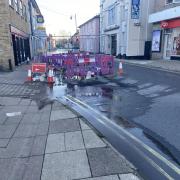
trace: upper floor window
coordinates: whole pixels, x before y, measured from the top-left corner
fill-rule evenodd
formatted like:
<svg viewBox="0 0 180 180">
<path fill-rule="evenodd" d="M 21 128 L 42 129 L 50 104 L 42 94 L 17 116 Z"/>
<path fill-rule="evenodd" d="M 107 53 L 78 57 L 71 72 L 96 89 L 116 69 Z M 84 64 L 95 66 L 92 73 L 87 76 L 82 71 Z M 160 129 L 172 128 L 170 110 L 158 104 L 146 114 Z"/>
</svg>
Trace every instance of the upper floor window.
<svg viewBox="0 0 180 180">
<path fill-rule="evenodd" d="M 23 5 L 23 15 L 25 19 L 26 21 L 27 19 L 27 14 L 26 7 L 27 6 Z"/>
<path fill-rule="evenodd" d="M 14 0 L 9 0 L 9 5 L 13 7 L 14 5 Z"/>
<path fill-rule="evenodd" d="M 108 13 L 108 25 L 112 25 L 115 24 L 115 6 L 111 6 L 110 8 L 109 6 Z"/>
<path fill-rule="evenodd" d="M 20 0 L 19 3 L 19 12 L 22 17 L 23 15 L 23 8 L 22 1 Z"/>
<path fill-rule="evenodd" d="M 19 12 L 19 5 L 18 0 L 14 0 L 14 6 L 16 11 Z"/>
</svg>

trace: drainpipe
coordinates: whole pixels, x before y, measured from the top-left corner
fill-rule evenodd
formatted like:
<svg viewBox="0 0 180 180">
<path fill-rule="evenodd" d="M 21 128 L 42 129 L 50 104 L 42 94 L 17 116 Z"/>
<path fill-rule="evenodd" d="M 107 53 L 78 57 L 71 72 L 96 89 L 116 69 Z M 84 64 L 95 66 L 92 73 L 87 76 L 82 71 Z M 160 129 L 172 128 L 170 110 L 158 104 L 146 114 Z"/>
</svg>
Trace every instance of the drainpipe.
<svg viewBox="0 0 180 180">
<path fill-rule="evenodd" d="M 29 13 L 30 19 L 30 31 L 31 29 L 30 35 L 31 41 L 32 45 L 31 43 L 32 47 L 31 46 L 33 55 L 34 57 L 34 53 L 33 50 L 34 52 L 33 47 L 34 46 L 32 37 L 34 36 L 33 27 L 32 17 L 32 13 L 31 0 L 28 0 Z"/>
</svg>

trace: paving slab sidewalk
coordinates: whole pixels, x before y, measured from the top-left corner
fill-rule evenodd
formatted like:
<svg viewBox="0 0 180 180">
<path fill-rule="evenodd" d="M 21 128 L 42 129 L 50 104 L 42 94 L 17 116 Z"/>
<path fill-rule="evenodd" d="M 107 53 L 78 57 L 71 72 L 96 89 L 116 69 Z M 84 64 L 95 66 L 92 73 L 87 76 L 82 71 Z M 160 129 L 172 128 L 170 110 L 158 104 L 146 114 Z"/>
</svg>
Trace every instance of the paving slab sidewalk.
<svg viewBox="0 0 180 180">
<path fill-rule="evenodd" d="M 145 67 L 154 68 L 162 70 L 171 72 L 180 73 L 180 61 L 173 60 L 120 60 L 122 61 L 125 63 L 135 65 L 137 65 Z M 116 61 L 121 61 L 119 60 L 121 59 L 116 59 Z"/>
<path fill-rule="evenodd" d="M 84 119 L 74 112 L 71 111 L 58 102 L 54 102 L 54 104 L 48 105 L 39 111 L 35 102 L 29 99 L 9 97 L 0 97 L 0 101 L 1 107 L 0 111 L 2 119 L 0 125 L 0 179 L 5 180 L 63 180 L 79 180 L 83 179 L 92 180 L 100 180 L 139 179 L 136 175 L 136 170 L 126 159 L 115 151 L 91 129 Z M 6 113 L 11 113 L 14 112 L 20 112 L 22 113 L 11 117 L 7 117 Z"/>
<path fill-rule="evenodd" d="M 23 84 L 26 77 L 26 66 L 21 67 L 17 68 L 15 72 L 0 74 L 0 89 L 4 91 L 0 91 L 0 180 L 73 180 L 80 180 L 84 179 L 89 180 L 138 180 L 136 169 L 124 157 L 118 153 L 107 143 L 96 134 L 95 132 L 83 118 L 60 103 L 56 101 L 49 104 L 40 109 L 36 102 L 31 99 L 30 100 L 31 94 L 39 93 L 38 85 L 28 86 Z M 6 116 L 8 112 L 12 116 Z"/>
</svg>

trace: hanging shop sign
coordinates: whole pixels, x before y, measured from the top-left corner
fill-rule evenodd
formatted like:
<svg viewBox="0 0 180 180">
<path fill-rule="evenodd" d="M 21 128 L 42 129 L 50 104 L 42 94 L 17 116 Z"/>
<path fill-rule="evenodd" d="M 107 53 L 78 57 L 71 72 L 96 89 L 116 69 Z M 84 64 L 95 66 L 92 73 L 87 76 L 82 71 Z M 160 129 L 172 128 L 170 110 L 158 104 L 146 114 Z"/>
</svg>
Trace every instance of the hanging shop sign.
<svg viewBox="0 0 180 180">
<path fill-rule="evenodd" d="M 161 30 L 155 30 L 153 31 L 152 40 L 152 52 L 160 52 L 161 50 Z"/>
<path fill-rule="evenodd" d="M 140 0 L 132 0 L 131 9 L 131 19 L 139 19 L 140 17 Z"/>
<path fill-rule="evenodd" d="M 165 29 L 174 28 L 180 27 L 180 19 L 174 19 L 176 20 L 162 21 L 161 24 L 161 28 Z"/>
<path fill-rule="evenodd" d="M 44 17 L 41 15 L 37 15 L 37 23 L 41 23 L 40 24 L 44 23 Z"/>
</svg>

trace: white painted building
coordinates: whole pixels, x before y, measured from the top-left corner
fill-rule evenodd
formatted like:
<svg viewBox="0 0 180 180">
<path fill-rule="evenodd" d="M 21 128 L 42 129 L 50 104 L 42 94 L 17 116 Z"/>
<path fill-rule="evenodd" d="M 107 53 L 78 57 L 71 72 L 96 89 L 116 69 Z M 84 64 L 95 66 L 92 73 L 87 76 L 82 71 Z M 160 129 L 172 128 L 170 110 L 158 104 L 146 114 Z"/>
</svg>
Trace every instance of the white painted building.
<svg viewBox="0 0 180 180">
<path fill-rule="evenodd" d="M 159 0 L 155 2 L 155 12 L 150 15 L 149 18 L 149 23 L 153 24 L 153 28 L 152 35 L 153 33 L 152 40 L 152 58 L 155 59 L 166 59 L 164 60 L 173 59 L 180 60 L 180 0 Z"/>
<path fill-rule="evenodd" d="M 80 51 L 87 51 L 93 53 L 99 53 L 100 45 L 100 41 L 99 22 L 99 15 L 97 15 L 95 16 L 84 23 L 83 24 L 79 26 L 80 30 Z"/>
<path fill-rule="evenodd" d="M 154 0 L 101 0 L 100 7 L 100 30 L 101 36 L 100 45 L 100 49 L 102 53 L 111 54 L 119 57 L 124 56 L 127 58 L 149 58 L 150 54 L 151 38 L 152 29 L 152 25 L 148 23 L 149 14 L 153 13 L 154 5 Z"/>
</svg>

